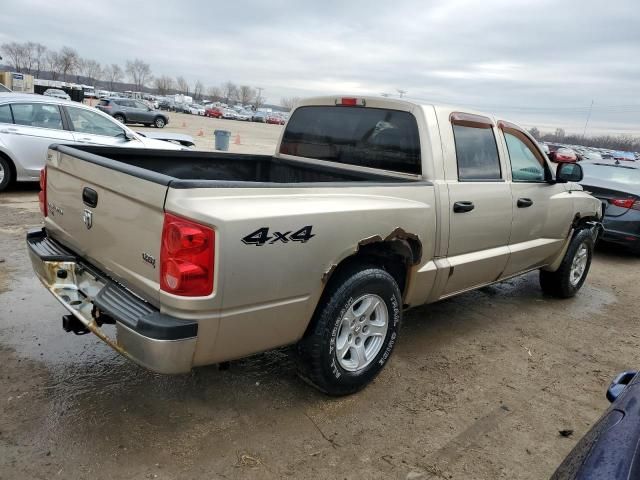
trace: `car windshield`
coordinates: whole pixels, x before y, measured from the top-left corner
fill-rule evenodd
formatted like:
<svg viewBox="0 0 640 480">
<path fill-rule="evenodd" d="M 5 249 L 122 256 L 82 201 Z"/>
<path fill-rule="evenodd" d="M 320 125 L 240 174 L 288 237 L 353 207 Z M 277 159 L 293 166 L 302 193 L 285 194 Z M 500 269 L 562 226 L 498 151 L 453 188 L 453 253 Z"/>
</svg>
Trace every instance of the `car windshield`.
<svg viewBox="0 0 640 480">
<path fill-rule="evenodd" d="M 582 166 L 584 174 L 584 183 L 589 184 L 589 180 L 593 180 L 595 181 L 602 180 L 619 183 L 627 185 L 640 185 L 640 169 L 629 167 L 613 165 L 583 163 Z"/>
</svg>

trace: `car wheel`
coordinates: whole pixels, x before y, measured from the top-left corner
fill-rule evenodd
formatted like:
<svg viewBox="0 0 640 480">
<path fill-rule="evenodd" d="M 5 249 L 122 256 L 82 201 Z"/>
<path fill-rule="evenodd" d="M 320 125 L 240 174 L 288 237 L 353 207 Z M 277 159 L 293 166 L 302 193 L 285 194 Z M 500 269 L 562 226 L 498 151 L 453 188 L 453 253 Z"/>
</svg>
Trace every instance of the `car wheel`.
<svg viewBox="0 0 640 480">
<path fill-rule="evenodd" d="M 120 114 L 117 114 L 113 116 L 114 119 L 119 122 L 124 124 L 125 122 L 125 118 L 124 116 Z"/>
<path fill-rule="evenodd" d="M 10 186 L 13 181 L 13 169 L 11 164 L 9 160 L 2 156 L 0 156 L 0 191 L 4 191 Z"/>
<path fill-rule="evenodd" d="M 299 372 L 302 378 L 329 395 L 347 395 L 360 390 L 374 379 L 383 368 L 390 356 L 396 342 L 402 315 L 401 306 L 401 296 L 397 283 L 389 273 L 377 267 L 366 267 L 342 276 L 331 284 L 316 310 L 310 331 L 298 345 L 300 359 Z"/>
<path fill-rule="evenodd" d="M 162 117 L 156 117 L 154 124 L 157 128 L 162 128 L 164 127 L 166 123 L 164 118 Z"/>
<path fill-rule="evenodd" d="M 583 229 L 576 232 L 570 244 L 559 268 L 554 272 L 540 270 L 540 284 L 544 293 L 559 298 L 569 298 L 574 296 L 583 285 L 587 277 L 592 259 L 594 247 L 594 242 L 591 230 L 587 229 Z"/>
</svg>

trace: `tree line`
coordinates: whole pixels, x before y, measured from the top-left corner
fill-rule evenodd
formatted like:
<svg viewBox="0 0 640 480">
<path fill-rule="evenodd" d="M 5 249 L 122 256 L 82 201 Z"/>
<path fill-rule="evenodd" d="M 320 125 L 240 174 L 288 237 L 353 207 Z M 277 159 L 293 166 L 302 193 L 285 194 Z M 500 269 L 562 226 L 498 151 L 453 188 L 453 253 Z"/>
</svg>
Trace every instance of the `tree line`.
<svg viewBox="0 0 640 480">
<path fill-rule="evenodd" d="M 620 136 L 608 135 L 586 136 L 574 134 L 566 134 L 563 128 L 558 128 L 553 132 L 542 133 L 538 128 L 534 127 L 529 129 L 529 133 L 537 140 L 542 141 L 572 145 L 581 145 L 587 147 L 603 148 L 612 150 L 640 152 L 640 138 L 629 135 L 618 135 Z"/>
<path fill-rule="evenodd" d="M 46 73 L 52 80 L 73 81 L 80 83 L 88 83 L 113 91 L 127 79 L 136 91 L 151 89 L 161 96 L 176 94 L 185 94 L 199 101 L 206 96 L 210 101 L 220 101 L 228 104 L 236 102 L 246 105 L 253 104 L 257 109 L 264 104 L 266 99 L 261 95 L 261 90 L 247 85 L 237 85 L 229 80 L 218 86 L 205 87 L 199 79 L 193 83 L 181 76 L 172 77 L 164 74 L 154 77 L 150 65 L 142 59 L 127 60 L 123 66 L 116 64 L 101 64 L 95 60 L 81 57 L 75 49 L 64 45 L 58 50 L 52 50 L 37 42 L 11 42 L 0 45 L 0 49 L 9 65 L 16 72 L 29 74 L 41 79 Z M 298 98 L 283 98 L 281 102 L 282 106 L 290 109 Z"/>
</svg>

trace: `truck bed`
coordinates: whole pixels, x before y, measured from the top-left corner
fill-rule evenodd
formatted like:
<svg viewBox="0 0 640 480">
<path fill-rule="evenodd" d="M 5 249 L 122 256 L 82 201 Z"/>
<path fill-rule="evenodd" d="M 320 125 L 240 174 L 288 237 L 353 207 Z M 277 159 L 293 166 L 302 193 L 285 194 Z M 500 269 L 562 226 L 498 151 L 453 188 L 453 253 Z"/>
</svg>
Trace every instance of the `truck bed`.
<svg viewBox="0 0 640 480">
<path fill-rule="evenodd" d="M 281 159 L 275 156 L 192 151 L 146 150 L 115 147 L 55 145 L 51 148 L 62 153 L 72 155 L 80 159 L 174 188 L 223 187 L 259 187 L 312 184 L 321 183 L 329 185 L 344 182 L 383 183 L 402 183 L 419 181 L 419 178 L 410 178 L 389 172 L 377 172 L 357 171 L 337 165 L 320 165 L 305 161 Z"/>
</svg>

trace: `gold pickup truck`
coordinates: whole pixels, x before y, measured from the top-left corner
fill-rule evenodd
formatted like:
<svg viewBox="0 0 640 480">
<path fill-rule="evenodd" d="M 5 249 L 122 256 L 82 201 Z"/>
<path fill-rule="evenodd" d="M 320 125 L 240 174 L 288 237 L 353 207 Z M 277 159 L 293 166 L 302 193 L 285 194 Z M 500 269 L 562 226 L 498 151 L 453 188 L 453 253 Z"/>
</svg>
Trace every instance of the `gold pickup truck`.
<svg viewBox="0 0 640 480">
<path fill-rule="evenodd" d="M 146 368 L 163 373 L 188 372 L 192 367 L 221 362 L 286 345 L 297 343 L 301 376 L 329 395 L 352 394 L 372 380 L 385 365 L 398 339 L 402 311 L 538 269 L 543 292 L 560 297 L 574 296 L 586 279 L 602 215 L 602 204 L 576 184 L 582 177 L 580 164 L 560 164 L 556 173 L 535 140 L 516 124 L 469 110 L 383 98 L 325 97 L 303 100 L 291 114 L 274 156 L 56 145 L 50 148 L 41 180 L 40 204 L 44 215 L 44 228 L 28 233 L 27 242 L 35 272 L 47 288 L 71 312 L 62 319 L 65 330 L 80 333 L 93 332 L 120 353 Z"/>
</svg>

